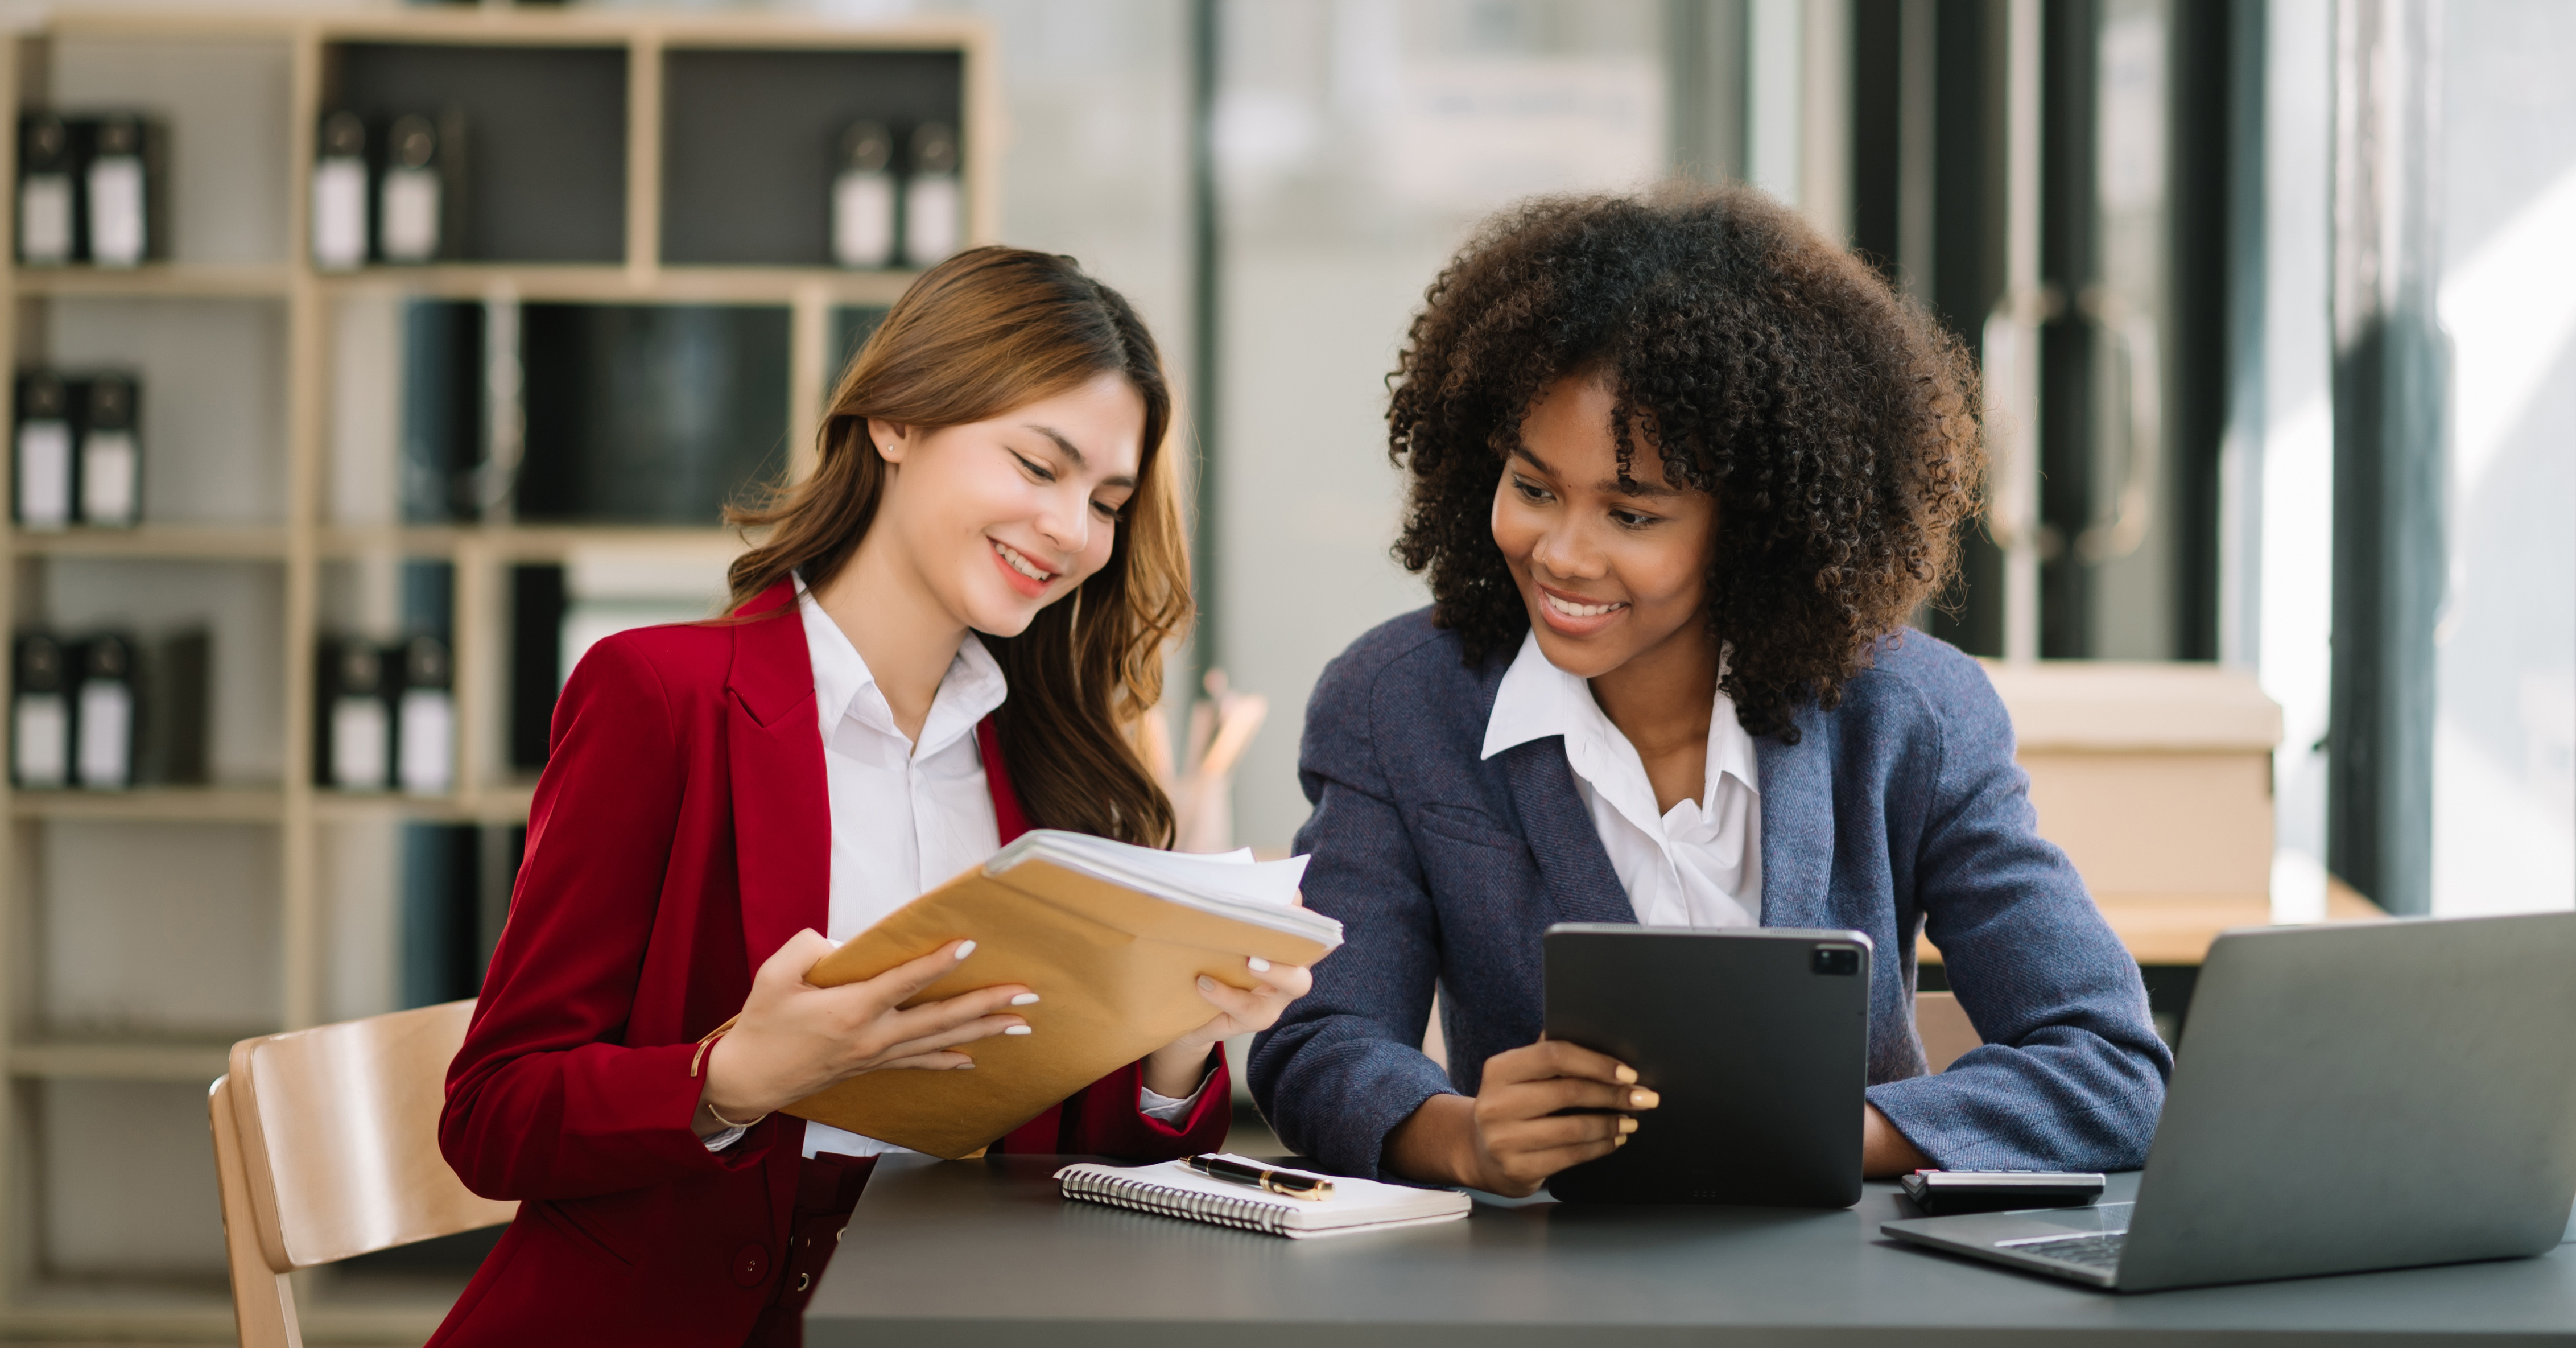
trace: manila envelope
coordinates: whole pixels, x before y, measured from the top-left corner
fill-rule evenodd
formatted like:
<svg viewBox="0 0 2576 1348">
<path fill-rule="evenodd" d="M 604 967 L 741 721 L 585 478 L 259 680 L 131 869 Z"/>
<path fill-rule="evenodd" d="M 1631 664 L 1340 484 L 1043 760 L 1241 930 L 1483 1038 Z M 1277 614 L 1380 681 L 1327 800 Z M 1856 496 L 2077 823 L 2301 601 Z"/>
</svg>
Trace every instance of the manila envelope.
<svg viewBox="0 0 2576 1348">
<path fill-rule="evenodd" d="M 1033 1028 L 1028 1036 L 997 1036 L 961 1046 L 977 1067 L 958 1071 L 885 1070 L 859 1075 L 788 1107 L 790 1114 L 952 1160 L 971 1155 L 1089 1084 L 1202 1025 L 1216 1012 L 1194 987 L 1201 973 L 1242 989 L 1253 985 L 1246 957 L 1310 966 L 1334 948 L 1314 940 L 1175 904 L 1046 861 L 1028 860 L 995 877 L 978 867 L 917 898 L 816 963 L 808 981 L 828 987 L 867 979 L 963 937 L 978 943 L 970 958 L 905 1004 L 914 1005 L 997 984 L 1024 983 L 1043 1000 L 1016 1010 Z"/>
</svg>

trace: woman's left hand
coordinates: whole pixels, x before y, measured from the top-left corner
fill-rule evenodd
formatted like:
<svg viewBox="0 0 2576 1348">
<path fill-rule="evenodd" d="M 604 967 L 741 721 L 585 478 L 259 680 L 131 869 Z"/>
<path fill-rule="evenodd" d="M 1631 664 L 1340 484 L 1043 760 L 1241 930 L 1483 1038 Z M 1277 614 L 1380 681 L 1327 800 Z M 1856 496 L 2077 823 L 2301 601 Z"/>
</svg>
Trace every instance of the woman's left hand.
<svg viewBox="0 0 2576 1348">
<path fill-rule="evenodd" d="M 1203 974 L 1197 980 L 1197 990 L 1219 1013 L 1203 1025 L 1145 1058 L 1144 1084 L 1156 1093 L 1177 1099 L 1192 1096 L 1205 1078 L 1209 1052 L 1226 1038 L 1271 1028 L 1290 1004 L 1310 990 L 1313 982 L 1308 967 L 1274 964 L 1256 957 L 1246 962 L 1255 986 L 1243 990 Z"/>
</svg>

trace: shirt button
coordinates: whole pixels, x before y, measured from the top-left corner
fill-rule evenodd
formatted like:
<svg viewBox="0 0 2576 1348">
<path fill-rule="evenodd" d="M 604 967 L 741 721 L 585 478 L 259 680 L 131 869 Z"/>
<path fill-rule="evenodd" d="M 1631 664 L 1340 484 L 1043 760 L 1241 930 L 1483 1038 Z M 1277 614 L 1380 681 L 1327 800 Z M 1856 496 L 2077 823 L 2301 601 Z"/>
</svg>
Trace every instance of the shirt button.
<svg viewBox="0 0 2576 1348">
<path fill-rule="evenodd" d="M 755 1244 L 743 1247 L 736 1256 L 733 1267 L 733 1277 L 737 1285 L 748 1288 L 758 1285 L 765 1277 L 768 1260 L 765 1248 Z"/>
</svg>

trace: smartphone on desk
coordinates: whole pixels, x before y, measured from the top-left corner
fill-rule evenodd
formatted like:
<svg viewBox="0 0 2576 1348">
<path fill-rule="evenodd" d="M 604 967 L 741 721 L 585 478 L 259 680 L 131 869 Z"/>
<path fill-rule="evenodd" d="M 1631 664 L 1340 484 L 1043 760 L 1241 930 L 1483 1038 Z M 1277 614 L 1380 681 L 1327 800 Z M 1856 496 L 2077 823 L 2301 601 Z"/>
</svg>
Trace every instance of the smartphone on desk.
<svg viewBox="0 0 2576 1348">
<path fill-rule="evenodd" d="M 1928 1217 L 2091 1205 L 2106 1187 L 2106 1177 L 2099 1173 L 2067 1172 L 1917 1170 L 1900 1180 L 1906 1194 Z"/>
</svg>

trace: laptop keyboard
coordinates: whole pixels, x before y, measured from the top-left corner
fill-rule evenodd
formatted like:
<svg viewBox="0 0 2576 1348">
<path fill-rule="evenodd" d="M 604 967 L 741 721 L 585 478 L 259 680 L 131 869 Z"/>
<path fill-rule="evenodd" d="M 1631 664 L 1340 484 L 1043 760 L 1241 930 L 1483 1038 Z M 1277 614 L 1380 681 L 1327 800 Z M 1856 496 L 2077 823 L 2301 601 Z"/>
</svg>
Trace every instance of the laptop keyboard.
<svg viewBox="0 0 2576 1348">
<path fill-rule="evenodd" d="M 2126 1236 L 2124 1232 L 2088 1233 L 2000 1242 L 1997 1248 L 2009 1248 L 2018 1252 L 2107 1272 L 2115 1271 Z"/>
</svg>

